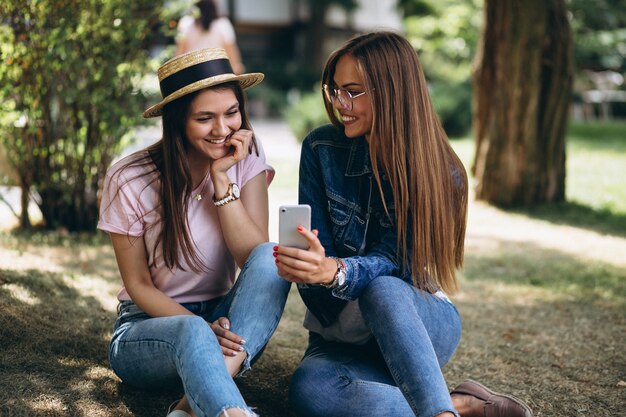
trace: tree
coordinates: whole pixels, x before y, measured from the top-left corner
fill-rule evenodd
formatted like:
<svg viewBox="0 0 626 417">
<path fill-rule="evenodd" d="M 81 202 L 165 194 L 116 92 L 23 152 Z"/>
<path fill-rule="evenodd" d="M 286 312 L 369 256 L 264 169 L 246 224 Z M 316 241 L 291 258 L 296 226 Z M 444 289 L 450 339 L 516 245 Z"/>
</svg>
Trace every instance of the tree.
<svg viewBox="0 0 626 417">
<path fill-rule="evenodd" d="M 405 17 L 404 22 L 407 37 L 418 53 L 426 75 L 435 107 L 445 130 L 451 136 L 463 136 L 471 129 L 471 64 L 475 51 L 481 24 L 481 14 L 482 0 L 401 0 L 399 6 Z"/>
<path fill-rule="evenodd" d="M 626 72 L 626 0 L 567 0 L 568 9 L 571 14 L 572 29 L 574 37 L 576 66 L 578 70 L 588 69 L 597 71 L 610 70 L 621 72 Z"/>
<path fill-rule="evenodd" d="M 27 210 L 30 191 L 36 191 L 41 198 L 38 202 L 47 228 L 64 227 L 71 231 L 95 229 L 98 212 L 97 193 L 107 167 L 123 146 L 131 127 L 140 123 L 140 115 L 145 103 L 145 93 L 141 84 L 144 74 L 155 70 L 147 50 L 155 28 L 159 23 L 159 5 L 149 0 L 23 0 L 19 2 L 0 0 L 0 50 L 2 62 L 0 74 L 0 140 L 16 172 L 22 192 L 21 228 L 31 226 Z"/>
<path fill-rule="evenodd" d="M 325 21 L 327 12 L 330 6 L 336 5 L 344 9 L 349 12 L 357 7 L 357 0 L 307 0 L 310 17 L 306 30 L 306 39 L 307 63 L 313 68 L 322 68 L 326 58 L 323 48 L 326 31 Z"/>
<path fill-rule="evenodd" d="M 571 32 L 564 0 L 486 0 L 484 26 L 475 61 L 473 122 L 476 144 L 476 154 L 473 169 L 476 180 L 476 197 L 501 206 L 525 205 L 565 200 L 565 132 L 573 79 L 573 53 Z"/>
</svg>

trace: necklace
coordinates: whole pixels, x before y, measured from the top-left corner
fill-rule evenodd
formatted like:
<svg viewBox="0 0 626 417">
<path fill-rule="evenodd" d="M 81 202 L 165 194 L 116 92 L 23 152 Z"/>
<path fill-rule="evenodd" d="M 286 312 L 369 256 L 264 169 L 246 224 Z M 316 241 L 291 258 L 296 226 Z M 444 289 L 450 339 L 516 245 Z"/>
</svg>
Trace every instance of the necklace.
<svg viewBox="0 0 626 417">
<path fill-rule="evenodd" d="M 201 189 L 194 195 L 192 195 L 192 199 L 196 201 L 201 201 L 203 197 L 202 198 L 202 193 L 203 193 L 206 187 L 208 170 L 206 175 L 204 176 Z"/>
</svg>

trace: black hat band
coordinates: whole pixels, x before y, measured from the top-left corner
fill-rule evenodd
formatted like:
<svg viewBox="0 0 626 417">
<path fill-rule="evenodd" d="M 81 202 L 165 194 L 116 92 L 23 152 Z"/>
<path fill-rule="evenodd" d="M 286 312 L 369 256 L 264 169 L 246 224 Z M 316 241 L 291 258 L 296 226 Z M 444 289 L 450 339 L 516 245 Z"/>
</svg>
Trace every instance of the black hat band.
<svg viewBox="0 0 626 417">
<path fill-rule="evenodd" d="M 190 66 L 171 75 L 160 81 L 160 88 L 163 98 L 164 98 L 186 86 L 207 78 L 213 77 L 225 74 L 233 74 L 232 68 L 228 59 L 224 58 L 203 62 Z"/>
</svg>

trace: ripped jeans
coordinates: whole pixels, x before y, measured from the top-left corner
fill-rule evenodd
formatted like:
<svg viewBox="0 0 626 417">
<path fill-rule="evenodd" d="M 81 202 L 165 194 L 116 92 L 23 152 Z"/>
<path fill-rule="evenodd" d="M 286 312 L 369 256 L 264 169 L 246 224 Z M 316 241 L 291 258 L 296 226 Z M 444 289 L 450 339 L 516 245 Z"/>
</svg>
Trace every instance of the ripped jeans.
<svg viewBox="0 0 626 417">
<path fill-rule="evenodd" d="M 183 303 L 195 316 L 188 315 L 152 318 L 130 301 L 120 303 L 119 312 L 109 350 L 109 358 L 112 369 L 124 382 L 141 389 L 157 389 L 180 387 L 181 382 L 190 404 L 197 417 L 217 417 L 227 408 L 237 408 L 251 412 L 226 368 L 223 355 L 217 339 L 207 322 L 212 322 L 222 316 L 229 317 L 231 330 L 246 340 L 244 347 L 247 357 L 242 366 L 241 374 L 250 368 L 251 364 L 258 359 L 277 326 L 281 317 L 289 290 L 290 283 L 278 276 L 272 252 L 273 243 L 264 243 L 252 251 L 235 284 L 228 294 L 221 299 L 195 303 Z"/>
</svg>

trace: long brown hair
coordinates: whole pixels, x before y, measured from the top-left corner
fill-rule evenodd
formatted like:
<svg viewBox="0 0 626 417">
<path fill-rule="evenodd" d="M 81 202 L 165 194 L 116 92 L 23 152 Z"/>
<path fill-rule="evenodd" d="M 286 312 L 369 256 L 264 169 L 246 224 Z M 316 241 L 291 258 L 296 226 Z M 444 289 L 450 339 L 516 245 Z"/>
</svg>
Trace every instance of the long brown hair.
<svg viewBox="0 0 626 417">
<path fill-rule="evenodd" d="M 373 120 L 368 140 L 372 168 L 381 196 L 383 192 L 380 176 L 380 169 L 387 175 L 392 189 L 397 233 L 397 242 L 404 270 L 410 267 L 414 286 L 433 292 L 438 287 L 449 293 L 457 289 L 456 269 L 462 267 L 467 215 L 467 175 L 464 167 L 451 147 L 431 102 L 425 77 L 416 52 L 405 38 L 392 32 L 374 32 L 354 37 L 329 57 L 323 72 L 322 83 L 333 85 L 336 64 L 343 55 L 350 55 L 355 58 L 371 101 Z M 340 127 L 342 122 L 331 103 L 325 102 L 327 114 L 334 125 Z"/>
<path fill-rule="evenodd" d="M 191 103 L 203 89 L 183 96 L 165 105 L 163 109 L 162 122 L 162 139 L 147 148 L 147 152 L 139 151 L 126 163 L 120 167 L 120 171 L 129 166 L 152 167 L 138 176 L 141 177 L 158 173 L 146 187 L 155 181 L 159 181 L 159 194 L 160 200 L 157 208 L 160 212 L 160 223 L 148 225 L 148 227 L 162 226 L 153 248 L 148 248 L 152 253 L 153 264 L 156 260 L 157 250 L 161 245 L 165 264 L 169 269 L 178 268 L 184 270 L 186 264 L 194 273 L 209 269 L 198 255 L 196 246 L 190 234 L 187 215 L 189 202 L 193 188 L 192 179 L 187 157 L 188 141 L 185 135 L 185 125 L 189 115 Z M 242 123 L 241 129 L 252 129 L 247 115 L 245 95 L 241 85 L 236 81 L 216 85 L 208 89 L 215 90 L 225 89 L 233 91 L 239 103 Z M 253 134 L 252 146 L 258 156 L 256 138 Z M 132 177 L 130 181 L 138 177 Z"/>
</svg>

